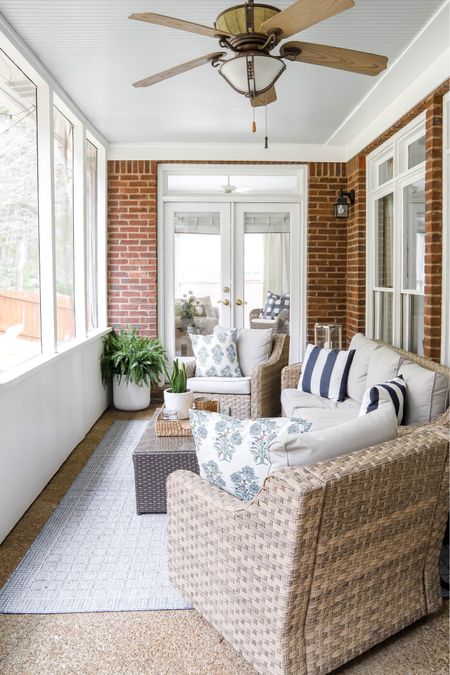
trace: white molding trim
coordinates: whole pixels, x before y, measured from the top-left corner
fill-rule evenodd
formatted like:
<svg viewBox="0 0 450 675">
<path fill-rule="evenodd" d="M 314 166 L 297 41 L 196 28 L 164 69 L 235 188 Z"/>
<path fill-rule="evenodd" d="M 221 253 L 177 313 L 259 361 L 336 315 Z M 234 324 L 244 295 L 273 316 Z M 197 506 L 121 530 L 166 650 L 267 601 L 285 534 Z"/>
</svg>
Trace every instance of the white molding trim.
<svg viewBox="0 0 450 675">
<path fill-rule="evenodd" d="M 326 145 L 336 144 L 346 146 L 350 154 L 349 159 L 356 154 L 397 120 L 436 87 L 445 80 L 449 73 L 448 38 L 448 31 L 450 8 L 450 0 L 446 0 L 402 53 L 377 80 L 374 85 L 331 136 L 326 140 Z M 384 101 L 393 101 L 386 111 Z"/>
<path fill-rule="evenodd" d="M 442 193 L 443 203 L 443 214 L 442 251 L 443 255 L 442 260 L 442 320 L 441 343 L 441 362 L 450 366 L 450 275 L 449 271 L 450 259 L 450 191 L 449 187 L 450 175 L 450 92 L 444 96 L 443 103 L 443 189 Z"/>
<path fill-rule="evenodd" d="M 326 146 L 319 144 L 271 144 L 266 151 L 261 143 L 212 144 L 192 143 L 130 143 L 112 143 L 108 145 L 107 160 L 151 160 L 160 161 L 179 160 L 206 161 L 210 160 L 221 161 L 297 162 L 301 163 L 310 161 L 325 162 L 345 162 L 347 157 L 347 151 L 345 147 L 339 146 Z"/>
</svg>

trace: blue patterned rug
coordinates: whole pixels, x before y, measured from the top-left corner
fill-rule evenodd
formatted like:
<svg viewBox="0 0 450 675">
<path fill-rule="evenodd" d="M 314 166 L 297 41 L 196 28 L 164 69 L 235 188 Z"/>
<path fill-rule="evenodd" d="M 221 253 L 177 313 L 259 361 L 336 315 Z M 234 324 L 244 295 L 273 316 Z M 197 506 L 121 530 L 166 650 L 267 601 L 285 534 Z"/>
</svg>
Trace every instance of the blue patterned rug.
<svg viewBox="0 0 450 675">
<path fill-rule="evenodd" d="M 144 421 L 116 421 L 104 437 L 0 593 L 0 613 L 60 613 L 146 610 L 189 609 L 189 605 L 168 582 L 166 538 L 167 515 L 163 514 L 136 515 L 132 453 L 148 423 Z"/>
</svg>

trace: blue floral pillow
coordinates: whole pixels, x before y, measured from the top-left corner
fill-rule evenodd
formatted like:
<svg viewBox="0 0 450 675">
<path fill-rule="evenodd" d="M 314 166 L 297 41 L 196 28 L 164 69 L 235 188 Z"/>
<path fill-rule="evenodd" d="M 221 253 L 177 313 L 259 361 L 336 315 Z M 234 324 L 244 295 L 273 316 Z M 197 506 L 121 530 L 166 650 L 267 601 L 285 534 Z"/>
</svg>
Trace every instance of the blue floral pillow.
<svg viewBox="0 0 450 675">
<path fill-rule="evenodd" d="M 196 366 L 195 377 L 242 377 L 241 371 L 238 360 L 236 344 L 237 331 L 226 331 L 228 332 L 208 335 L 190 335 L 193 349 L 196 360 Z"/>
<path fill-rule="evenodd" d="M 309 430 L 312 422 L 299 418 L 285 418 L 239 419 L 206 411 L 190 410 L 190 418 L 200 471 L 200 475 L 214 485 L 227 491 L 242 500 L 252 499 L 261 488 L 265 478 L 271 473 L 270 448 L 281 432 L 296 435 Z"/>
</svg>

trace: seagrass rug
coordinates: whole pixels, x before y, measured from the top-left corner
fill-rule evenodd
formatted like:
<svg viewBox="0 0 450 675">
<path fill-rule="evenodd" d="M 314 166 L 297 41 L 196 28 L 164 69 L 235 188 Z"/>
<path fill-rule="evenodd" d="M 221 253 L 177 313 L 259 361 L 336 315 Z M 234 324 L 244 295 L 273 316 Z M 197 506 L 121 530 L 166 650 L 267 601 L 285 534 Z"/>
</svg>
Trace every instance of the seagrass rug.
<svg viewBox="0 0 450 675">
<path fill-rule="evenodd" d="M 145 610 L 187 609 L 191 607 L 169 583 L 167 565 L 167 516 L 163 514 L 136 514 L 132 453 L 150 421 L 116 421 L 112 425 L 47 522 L 16 569 L 0 592 L 0 613 L 35 614 Z"/>
</svg>

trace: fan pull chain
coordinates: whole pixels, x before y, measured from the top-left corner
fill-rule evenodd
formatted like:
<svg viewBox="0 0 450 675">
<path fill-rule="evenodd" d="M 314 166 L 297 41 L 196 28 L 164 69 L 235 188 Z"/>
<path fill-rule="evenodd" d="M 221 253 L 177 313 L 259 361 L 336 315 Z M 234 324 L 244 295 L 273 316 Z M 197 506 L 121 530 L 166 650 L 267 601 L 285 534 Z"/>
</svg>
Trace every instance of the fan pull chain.
<svg viewBox="0 0 450 675">
<path fill-rule="evenodd" d="M 255 133 L 256 131 L 255 111 L 255 107 L 252 108 L 252 112 L 253 118 L 251 128 L 252 133 Z"/>
<path fill-rule="evenodd" d="M 266 104 L 265 109 L 265 141 L 264 148 L 267 149 L 268 149 L 268 107 Z"/>
</svg>

